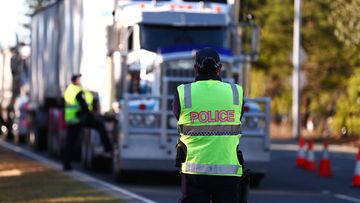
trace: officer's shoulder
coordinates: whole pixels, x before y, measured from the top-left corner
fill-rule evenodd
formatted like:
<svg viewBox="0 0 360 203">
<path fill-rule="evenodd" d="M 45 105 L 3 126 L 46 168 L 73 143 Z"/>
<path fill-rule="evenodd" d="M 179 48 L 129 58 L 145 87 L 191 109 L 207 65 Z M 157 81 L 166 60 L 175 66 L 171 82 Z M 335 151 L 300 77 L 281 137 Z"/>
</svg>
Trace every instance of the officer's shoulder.
<svg viewBox="0 0 360 203">
<path fill-rule="evenodd" d="M 185 86 L 186 85 L 193 83 L 191 81 L 190 83 L 186 83 L 178 85 L 177 88 L 181 88 Z"/>
</svg>

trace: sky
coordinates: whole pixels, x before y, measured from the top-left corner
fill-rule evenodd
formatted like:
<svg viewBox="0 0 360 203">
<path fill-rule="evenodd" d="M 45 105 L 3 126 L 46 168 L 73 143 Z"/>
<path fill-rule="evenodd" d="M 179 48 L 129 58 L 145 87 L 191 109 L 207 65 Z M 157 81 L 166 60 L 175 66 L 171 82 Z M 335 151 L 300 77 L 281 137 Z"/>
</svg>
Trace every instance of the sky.
<svg viewBox="0 0 360 203">
<path fill-rule="evenodd" d="M 4 1 L 0 1 L 0 44 L 3 48 L 7 48 L 15 45 L 16 39 L 15 34 L 18 33 L 20 38 L 18 39 L 23 40 L 25 36 L 29 33 L 23 28 L 21 24 L 27 22 L 28 18 L 24 16 L 27 11 L 25 4 L 25 0 L 14 0 L 6 1 L 2 0 Z"/>
</svg>

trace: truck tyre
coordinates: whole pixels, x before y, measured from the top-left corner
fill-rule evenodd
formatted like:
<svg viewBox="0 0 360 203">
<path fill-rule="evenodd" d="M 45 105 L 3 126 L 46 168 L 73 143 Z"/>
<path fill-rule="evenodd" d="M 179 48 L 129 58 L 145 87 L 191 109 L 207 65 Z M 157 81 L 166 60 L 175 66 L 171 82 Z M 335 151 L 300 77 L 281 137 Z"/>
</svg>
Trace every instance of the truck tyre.
<svg viewBox="0 0 360 203">
<path fill-rule="evenodd" d="M 83 135 L 81 143 L 81 161 L 83 165 L 84 168 L 93 172 L 96 166 L 94 164 L 94 156 L 93 149 L 91 145 L 91 139 L 90 134 L 86 132 Z"/>
<path fill-rule="evenodd" d="M 25 144 L 27 141 L 26 137 L 27 139 L 27 135 L 19 135 L 17 139 L 17 143 L 20 144 Z"/>
<path fill-rule="evenodd" d="M 30 134 L 29 140 L 30 144 L 31 145 L 37 150 L 45 150 L 47 147 L 47 115 L 45 111 L 46 110 L 40 110 L 33 113 L 31 121 Z"/>
<path fill-rule="evenodd" d="M 114 153 L 112 160 L 112 175 L 113 177 L 116 182 L 121 182 L 121 167 L 120 158 L 118 153 Z"/>
<path fill-rule="evenodd" d="M 109 168 L 107 162 L 106 158 L 103 157 L 96 154 L 95 151 L 96 144 L 93 136 L 99 136 L 95 134 L 94 134 L 93 130 L 89 130 L 91 131 L 86 131 L 86 133 L 84 133 L 83 140 L 81 146 L 81 158 L 85 169 L 95 172 L 98 172 L 103 171 Z"/>
<path fill-rule="evenodd" d="M 81 163 L 84 169 L 89 169 L 87 168 L 88 164 L 87 161 L 88 161 L 87 157 L 88 149 L 88 137 L 87 135 L 83 135 L 82 137 L 81 144 Z"/>
<path fill-rule="evenodd" d="M 29 144 L 36 150 L 45 150 L 47 145 L 46 136 L 46 132 L 40 128 L 34 125 L 33 125 L 30 130 L 29 140 Z"/>
</svg>

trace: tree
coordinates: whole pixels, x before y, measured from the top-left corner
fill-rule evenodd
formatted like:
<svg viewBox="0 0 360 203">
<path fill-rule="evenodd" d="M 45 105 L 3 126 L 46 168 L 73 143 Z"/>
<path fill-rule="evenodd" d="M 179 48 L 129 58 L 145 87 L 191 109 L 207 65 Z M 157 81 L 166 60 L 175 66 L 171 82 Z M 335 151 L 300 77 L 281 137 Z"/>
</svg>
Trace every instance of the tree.
<svg viewBox="0 0 360 203">
<path fill-rule="evenodd" d="M 360 135 L 360 107 L 359 109 L 360 103 L 360 68 L 357 68 L 352 77 L 350 77 L 347 88 L 343 95 L 339 98 L 336 104 L 336 113 L 331 120 L 331 127 L 334 132 L 342 133 L 348 135 Z"/>
<path fill-rule="evenodd" d="M 350 46 L 356 46 L 360 45 L 360 0 L 329 0 L 330 7 L 331 11 L 329 17 L 329 21 L 333 24 L 335 28 L 334 32 L 336 37 L 347 45 Z"/>
<path fill-rule="evenodd" d="M 349 83 L 348 79 L 360 65 L 359 46 L 348 46 L 348 40 L 352 43 L 357 42 L 357 34 L 353 33 L 352 35 L 342 34 L 347 38 L 342 39 L 338 33 L 352 33 L 354 28 L 359 29 L 359 19 L 355 22 L 343 20 L 338 23 L 334 22 L 335 17 L 330 17 L 338 15 L 334 5 L 347 3 L 342 12 L 350 12 L 348 4 L 354 6 L 352 16 L 360 15 L 357 9 L 359 0 L 354 1 L 336 0 L 333 2 L 329 0 L 319 0 L 315 1 L 303 1 L 302 10 L 302 28 L 301 33 L 302 41 L 302 45 L 308 56 L 308 59 L 302 67 L 302 71 L 307 79 L 307 83 L 301 91 L 301 116 L 304 125 L 309 118 L 314 119 L 318 134 L 324 134 L 327 128 L 328 119 L 333 117 L 338 110 L 337 106 L 338 100 L 342 96 Z M 272 115 L 277 115 L 283 117 L 289 117 L 291 113 L 291 82 L 292 66 L 290 57 L 292 49 L 293 23 L 293 0 L 274 0 L 270 1 L 260 0 L 248 1 L 248 8 L 249 12 L 254 13 L 256 21 L 260 26 L 262 30 L 261 35 L 261 51 L 259 61 L 254 65 L 254 69 L 252 73 L 252 96 L 268 96 L 272 97 Z M 266 81 L 266 87 L 262 84 L 258 87 L 255 81 Z M 330 12 L 336 12 L 329 16 Z M 343 27 L 337 26 L 342 23 Z M 349 27 L 344 28 L 345 24 Z"/>
<path fill-rule="evenodd" d="M 31 15 L 45 6 L 52 2 L 54 2 L 54 0 L 26 0 L 25 4 L 29 7 L 29 11 L 27 15 Z"/>
<path fill-rule="evenodd" d="M 54 0 L 26 0 L 25 3 L 28 8 L 28 10 L 26 14 L 25 15 L 29 17 L 30 17 L 35 13 L 45 6 L 48 5 L 52 2 L 54 2 Z M 28 23 L 24 23 L 23 25 L 26 29 L 30 29 L 30 22 Z"/>
</svg>

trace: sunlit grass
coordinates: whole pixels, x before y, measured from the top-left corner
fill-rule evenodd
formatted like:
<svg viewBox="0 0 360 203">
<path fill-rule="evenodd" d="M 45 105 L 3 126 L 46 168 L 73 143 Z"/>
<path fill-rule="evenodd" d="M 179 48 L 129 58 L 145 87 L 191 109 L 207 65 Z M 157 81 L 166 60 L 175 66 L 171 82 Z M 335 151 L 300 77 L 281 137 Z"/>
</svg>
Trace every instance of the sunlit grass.
<svg viewBox="0 0 360 203">
<path fill-rule="evenodd" d="M 33 161 L 7 151 L 0 149 L 0 203 L 72 203 L 124 203 L 124 202 L 99 190 L 78 181 L 72 179 L 57 171 L 51 170 L 37 162 Z"/>
</svg>

